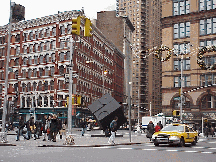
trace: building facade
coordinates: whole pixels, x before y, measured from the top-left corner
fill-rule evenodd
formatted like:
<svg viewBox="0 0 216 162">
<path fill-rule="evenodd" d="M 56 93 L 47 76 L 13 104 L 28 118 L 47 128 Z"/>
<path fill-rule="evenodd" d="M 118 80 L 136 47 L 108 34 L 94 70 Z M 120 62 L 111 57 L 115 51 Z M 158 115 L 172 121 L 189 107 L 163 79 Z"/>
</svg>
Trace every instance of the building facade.
<svg viewBox="0 0 216 162">
<path fill-rule="evenodd" d="M 163 44 L 168 46 L 170 49 L 174 48 L 174 53 L 171 57 L 170 60 L 162 63 L 163 69 L 162 77 L 163 79 L 162 85 L 163 101 L 163 109 L 164 113 L 171 114 L 173 110 L 178 110 L 180 105 L 179 96 L 180 98 L 179 90 L 181 86 L 181 76 L 180 78 L 181 70 L 181 61 L 180 59 L 182 54 L 184 55 L 183 60 L 183 69 L 182 67 L 183 75 L 182 82 L 183 92 L 182 90 L 183 98 L 183 111 L 191 113 L 192 117 L 196 118 L 197 117 L 201 118 L 198 112 L 212 112 L 216 110 L 216 89 L 214 85 L 216 81 L 215 71 L 213 67 L 215 63 L 215 50 L 210 50 L 213 44 L 216 46 L 215 25 L 216 27 L 216 9 L 215 0 L 163 0 L 162 23 L 162 36 Z M 204 61 L 204 67 L 208 68 L 202 68 L 198 62 L 200 61 Z M 207 46 L 206 50 L 202 48 Z M 200 55 L 201 59 L 198 59 Z M 212 117 L 215 117 L 214 113 Z"/>
<path fill-rule="evenodd" d="M 57 14 L 36 19 L 12 23 L 12 32 L 10 48 L 9 73 L 8 85 L 4 86 L 4 81 L 5 75 L 4 71 L 5 67 L 5 60 L 7 53 L 7 47 L 8 27 L 7 25 L 0 27 L 0 105 L 2 110 L 4 98 L 4 88 L 8 87 L 8 114 L 16 112 L 22 114 L 27 114 L 24 116 L 28 119 L 35 109 L 37 115 L 53 113 L 58 113 L 61 118 L 67 118 L 67 97 L 69 97 L 69 81 L 67 77 L 69 73 L 68 68 L 70 64 L 70 52 L 71 42 L 70 44 L 72 19 L 79 15 L 84 17 L 84 10 L 76 11 L 60 12 Z M 98 99 L 102 96 L 102 91 L 111 95 L 119 102 L 123 102 L 124 64 L 124 55 L 114 44 L 107 39 L 104 35 L 96 26 L 92 25 L 92 37 L 83 37 L 84 25 L 84 18 L 81 21 L 81 36 L 73 35 L 74 42 L 73 45 L 74 50 L 73 59 L 73 70 L 77 77 L 73 78 L 73 84 L 74 106 L 72 114 L 75 118 L 84 111 L 85 111 L 89 104 Z"/>
<path fill-rule="evenodd" d="M 134 30 L 134 28 L 131 22 L 128 18 L 127 16 L 116 16 L 116 11 L 102 11 L 97 13 L 97 18 L 96 25 L 109 40 L 113 42 L 116 46 L 125 56 L 124 65 L 125 65 L 124 70 L 124 98 L 123 102 L 126 103 L 127 101 L 128 96 L 132 96 L 132 87 L 130 84 L 132 81 L 133 59 L 132 61 L 132 34 Z M 128 115 L 127 106 L 125 106 L 125 112 L 126 116 Z M 132 109 L 131 118 L 134 119 L 134 112 Z"/>
<path fill-rule="evenodd" d="M 154 47 L 161 47 L 161 25 L 160 21 L 161 17 L 161 0 L 117 0 L 117 15 L 124 15 L 128 16 L 132 23 L 135 28 L 132 38 L 133 46 L 133 60 L 132 83 L 132 103 L 136 111 L 137 116 L 138 114 L 138 109 L 140 109 L 141 113 L 140 117 L 145 115 L 149 115 L 150 106 L 151 108 L 152 115 L 162 112 L 161 103 L 162 105 L 162 92 L 161 94 L 162 77 L 161 73 L 162 69 L 161 62 L 148 50 Z"/>
</svg>

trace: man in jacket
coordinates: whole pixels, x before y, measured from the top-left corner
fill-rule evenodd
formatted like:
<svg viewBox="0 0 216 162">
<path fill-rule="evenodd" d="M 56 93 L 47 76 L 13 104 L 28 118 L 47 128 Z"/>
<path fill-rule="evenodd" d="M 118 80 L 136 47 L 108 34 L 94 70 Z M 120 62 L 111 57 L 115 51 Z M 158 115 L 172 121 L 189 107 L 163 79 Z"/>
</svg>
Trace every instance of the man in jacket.
<svg viewBox="0 0 216 162">
<path fill-rule="evenodd" d="M 58 132 L 58 123 L 57 116 L 58 115 L 54 114 L 52 120 L 51 118 L 50 132 L 51 136 L 50 136 L 53 142 L 56 142 L 56 136 Z"/>
<path fill-rule="evenodd" d="M 19 141 L 19 137 L 20 135 L 23 136 L 23 133 L 22 133 L 24 126 L 25 126 L 24 121 L 20 115 L 19 120 L 19 124 L 18 128 L 17 137 L 16 141 Z"/>
<path fill-rule="evenodd" d="M 117 122 L 118 118 L 119 117 L 115 116 L 113 121 L 110 123 L 111 135 L 108 141 L 109 144 L 115 144 L 114 139 L 115 141 L 115 134 L 117 130 Z"/>
<path fill-rule="evenodd" d="M 148 137 L 146 138 L 150 138 L 150 142 L 153 134 L 154 134 L 155 128 L 154 130 L 154 125 L 152 121 L 150 121 L 147 127 L 147 131 L 148 131 L 146 136 Z"/>
</svg>

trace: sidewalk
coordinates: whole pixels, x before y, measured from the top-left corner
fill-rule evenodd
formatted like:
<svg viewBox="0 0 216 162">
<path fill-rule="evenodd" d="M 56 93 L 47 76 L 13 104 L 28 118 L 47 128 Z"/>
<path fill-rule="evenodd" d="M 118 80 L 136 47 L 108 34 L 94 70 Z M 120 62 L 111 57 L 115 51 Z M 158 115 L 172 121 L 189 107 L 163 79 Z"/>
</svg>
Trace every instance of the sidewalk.
<svg viewBox="0 0 216 162">
<path fill-rule="evenodd" d="M 93 132 L 88 132 L 83 136 L 81 136 L 81 132 L 75 132 L 71 134 L 74 136 L 74 140 L 75 144 L 73 145 L 63 145 L 63 144 L 65 141 L 65 136 L 63 136 L 63 140 L 62 138 L 61 140 L 59 135 L 57 135 L 57 141 L 55 142 L 47 141 L 43 141 L 43 137 L 40 137 L 40 139 L 34 140 L 32 137 L 30 140 L 26 140 L 22 137 L 20 135 L 20 141 L 16 141 L 16 135 L 7 135 L 8 145 L 25 146 L 47 147 L 94 147 L 109 146 L 112 144 L 108 144 L 108 137 L 97 137 L 102 135 L 101 134 L 100 131 L 97 131 Z M 131 136 L 131 143 L 129 140 L 129 134 L 127 133 L 122 134 L 116 133 L 121 137 L 116 137 L 115 140 L 116 145 L 129 145 L 146 143 L 150 142 L 149 139 L 146 138 L 145 134 L 141 134 L 139 137 L 137 134 L 133 133 Z M 8 134 L 14 134 L 13 132 L 9 132 Z M 1 144 L 0 142 L 0 146 L 2 146 Z M 92 136 L 93 134 L 93 138 Z M 122 136 L 123 134 L 123 138 Z"/>
</svg>

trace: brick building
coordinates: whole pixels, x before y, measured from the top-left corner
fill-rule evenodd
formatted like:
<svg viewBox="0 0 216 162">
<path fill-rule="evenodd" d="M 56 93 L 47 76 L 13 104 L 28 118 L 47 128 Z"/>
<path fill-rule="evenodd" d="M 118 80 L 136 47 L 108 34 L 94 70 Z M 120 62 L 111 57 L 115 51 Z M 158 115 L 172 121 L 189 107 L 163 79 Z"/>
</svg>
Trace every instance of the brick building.
<svg viewBox="0 0 216 162">
<path fill-rule="evenodd" d="M 131 97 L 132 95 L 132 86 L 128 83 L 132 82 L 133 59 L 132 42 L 132 34 L 134 30 L 134 28 L 131 22 L 127 16 L 116 16 L 116 11 L 102 11 L 97 13 L 97 18 L 96 25 L 98 29 L 103 32 L 106 37 L 115 44 L 118 49 L 125 55 L 124 66 L 125 64 L 124 71 L 124 94 L 125 94 L 123 102 L 126 103 L 127 101 L 127 97 L 129 96 L 129 92 Z M 133 110 L 132 108 L 131 119 L 132 117 L 133 120 L 135 115 Z M 128 114 L 127 107 L 125 107 L 125 113 Z"/>
<path fill-rule="evenodd" d="M 84 15 L 84 11 L 69 11 L 67 12 L 59 12 L 58 14 L 47 16 L 41 18 L 24 21 L 20 21 L 16 23 L 12 23 L 11 48 L 9 65 L 8 96 L 8 114 L 18 112 L 29 118 L 34 108 L 38 118 L 43 114 L 47 114 L 52 112 L 59 113 L 60 118 L 67 118 L 67 101 L 69 85 L 69 81 L 65 77 L 69 72 L 68 68 L 69 64 L 70 48 L 70 44 L 72 17 L 76 17 L 79 15 Z M 82 114 L 88 105 L 102 96 L 103 82 L 104 79 L 104 92 L 110 94 L 119 102 L 123 102 L 124 60 L 125 56 L 113 43 L 109 41 L 99 29 L 93 25 L 92 37 L 83 37 L 84 23 L 82 19 L 81 24 L 81 36 L 73 36 L 74 42 L 73 69 L 79 77 L 73 79 L 73 94 L 82 97 L 82 103 L 78 103 L 78 98 L 75 99 L 76 105 L 73 110 L 74 117 Z M 0 105 L 2 110 L 4 97 L 5 60 L 7 52 L 7 36 L 8 25 L 0 27 Z M 107 73 L 102 76 L 105 70 Z M 90 63 L 85 62 L 90 61 Z"/>
<path fill-rule="evenodd" d="M 183 109 L 186 112 L 192 112 L 190 117 L 194 118 L 202 116 L 200 112 L 215 112 L 216 108 L 216 87 L 211 85 L 216 84 L 216 74 L 214 69 L 210 70 L 210 68 L 203 70 L 197 63 L 198 59 L 197 54 L 202 47 L 214 45 L 216 46 L 215 25 L 216 27 L 216 6 L 214 0 L 164 0 L 162 4 L 162 40 L 163 44 L 168 46 L 170 49 L 174 48 L 174 55 L 167 61 L 162 64 L 163 68 L 163 72 L 162 76 L 163 80 L 162 85 L 163 101 L 162 103 L 164 112 L 170 115 L 173 110 L 179 110 L 179 90 L 181 81 L 180 76 L 181 69 L 180 62 L 180 54 L 186 54 L 183 59 Z M 216 63 L 215 58 L 215 52 L 204 52 L 202 60 L 209 67 L 213 66 Z M 214 113 L 209 116 L 215 118 Z"/>
</svg>

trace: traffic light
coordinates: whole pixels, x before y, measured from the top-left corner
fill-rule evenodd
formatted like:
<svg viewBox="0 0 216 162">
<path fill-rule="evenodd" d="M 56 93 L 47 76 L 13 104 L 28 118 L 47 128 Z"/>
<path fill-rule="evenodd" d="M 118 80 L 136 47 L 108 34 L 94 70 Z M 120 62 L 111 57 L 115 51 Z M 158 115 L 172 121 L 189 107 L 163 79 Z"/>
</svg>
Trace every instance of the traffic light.
<svg viewBox="0 0 216 162">
<path fill-rule="evenodd" d="M 85 22 L 84 31 L 84 36 L 88 37 L 92 36 L 91 32 L 92 30 L 91 25 L 92 27 L 92 24 L 90 20 L 91 19 L 85 18 Z"/>
<path fill-rule="evenodd" d="M 79 15 L 77 18 L 73 18 L 72 21 L 72 34 L 79 35 L 80 35 L 80 26 L 81 18 Z"/>
<path fill-rule="evenodd" d="M 81 95 L 78 95 L 77 98 L 77 104 L 80 105 L 81 105 Z"/>
<path fill-rule="evenodd" d="M 180 110 L 174 110 L 173 112 L 173 116 L 180 116 Z"/>
</svg>

